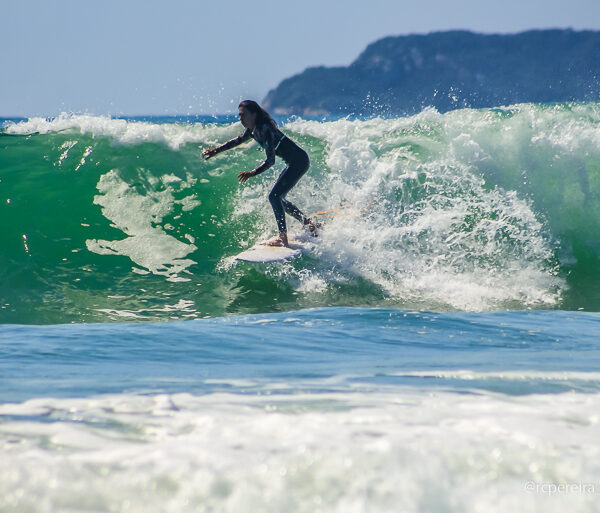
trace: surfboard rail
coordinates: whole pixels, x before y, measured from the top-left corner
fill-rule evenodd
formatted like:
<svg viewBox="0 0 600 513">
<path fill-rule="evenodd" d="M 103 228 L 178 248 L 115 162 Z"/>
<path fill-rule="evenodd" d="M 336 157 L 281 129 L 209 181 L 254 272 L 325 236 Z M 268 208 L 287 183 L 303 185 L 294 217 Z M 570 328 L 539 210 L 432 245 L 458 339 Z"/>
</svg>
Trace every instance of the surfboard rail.
<svg viewBox="0 0 600 513">
<path fill-rule="evenodd" d="M 298 243 L 291 243 L 288 247 L 278 246 L 267 246 L 262 243 L 258 243 L 250 248 L 238 254 L 235 258 L 236 260 L 259 263 L 265 263 L 281 261 L 297 257 L 301 255 L 304 249 L 302 245 Z"/>
</svg>

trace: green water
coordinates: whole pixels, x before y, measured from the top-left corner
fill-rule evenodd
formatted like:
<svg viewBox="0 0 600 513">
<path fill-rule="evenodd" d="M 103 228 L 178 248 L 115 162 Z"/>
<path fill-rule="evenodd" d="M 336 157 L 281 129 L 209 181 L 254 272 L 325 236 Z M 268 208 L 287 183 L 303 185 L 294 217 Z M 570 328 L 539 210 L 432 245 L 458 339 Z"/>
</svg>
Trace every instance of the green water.
<svg viewBox="0 0 600 513">
<path fill-rule="evenodd" d="M 600 106 L 596 104 L 549 106 L 528 105 L 480 111 L 425 112 L 408 119 L 321 122 L 297 120 L 283 126 L 284 131 L 308 151 L 312 168 L 288 196 L 307 214 L 346 205 L 336 218 L 323 218 L 324 230 L 315 250 L 284 264 L 262 265 L 231 262 L 232 256 L 259 240 L 275 233 L 275 222 L 266 197 L 283 163 L 243 186 L 237 184 L 237 172 L 252 169 L 264 159 L 264 151 L 250 143 L 208 161 L 201 160 L 201 149 L 235 137 L 241 130 L 239 124 L 175 124 L 128 121 L 88 116 L 72 116 L 7 125 L 0 136 L 0 218 L 3 224 L 0 243 L 0 323 L 43 323 L 195 318 L 240 313 L 269 312 L 319 306 L 394 306 L 438 310 L 483 310 L 537 308 L 600 310 L 600 129 Z"/>
</svg>

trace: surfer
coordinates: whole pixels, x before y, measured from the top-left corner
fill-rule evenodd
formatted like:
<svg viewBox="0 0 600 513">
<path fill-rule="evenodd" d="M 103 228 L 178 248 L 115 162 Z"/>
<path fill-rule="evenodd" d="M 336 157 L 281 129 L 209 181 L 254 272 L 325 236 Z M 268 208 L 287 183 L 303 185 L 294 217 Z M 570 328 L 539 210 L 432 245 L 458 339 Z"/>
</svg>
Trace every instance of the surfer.
<svg viewBox="0 0 600 513">
<path fill-rule="evenodd" d="M 235 147 L 251 139 L 255 140 L 266 150 L 266 160 L 259 166 L 252 171 L 243 171 L 238 174 L 238 180 L 242 183 L 270 168 L 275 162 L 275 155 L 283 158 L 287 165 L 279 176 L 268 197 L 273 209 L 278 227 L 279 235 L 265 242 L 268 246 L 289 246 L 285 216 L 285 212 L 300 221 L 315 235 L 318 226 L 311 219 L 307 217 L 294 205 L 284 198 L 291 189 L 307 171 L 310 163 L 307 153 L 294 142 L 280 131 L 275 121 L 259 104 L 252 100 L 245 100 L 240 103 L 238 108 L 240 121 L 245 128 L 244 133 L 216 148 L 207 148 L 202 151 L 203 158 L 208 159 L 219 153 Z"/>
</svg>

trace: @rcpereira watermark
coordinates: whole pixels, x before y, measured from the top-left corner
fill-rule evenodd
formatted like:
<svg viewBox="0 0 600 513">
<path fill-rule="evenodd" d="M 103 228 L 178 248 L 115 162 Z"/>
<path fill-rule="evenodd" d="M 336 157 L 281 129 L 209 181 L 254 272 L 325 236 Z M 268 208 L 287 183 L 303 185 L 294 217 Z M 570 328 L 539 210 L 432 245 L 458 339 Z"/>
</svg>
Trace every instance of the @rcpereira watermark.
<svg viewBox="0 0 600 513">
<path fill-rule="evenodd" d="M 565 483 L 540 482 L 532 481 L 527 481 L 524 486 L 525 491 L 532 493 L 536 493 L 550 496 L 560 494 L 572 494 L 589 495 L 600 494 L 600 483 L 581 482 Z"/>
</svg>

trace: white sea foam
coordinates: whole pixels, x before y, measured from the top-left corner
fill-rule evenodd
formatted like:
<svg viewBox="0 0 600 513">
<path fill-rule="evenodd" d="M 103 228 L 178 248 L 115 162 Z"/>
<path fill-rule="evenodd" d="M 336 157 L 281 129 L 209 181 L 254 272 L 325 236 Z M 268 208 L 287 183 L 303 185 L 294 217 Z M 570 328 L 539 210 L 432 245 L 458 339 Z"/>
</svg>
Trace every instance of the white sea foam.
<svg viewBox="0 0 600 513">
<path fill-rule="evenodd" d="M 94 203 L 100 205 L 104 216 L 112 222 L 114 227 L 122 230 L 127 237 L 120 240 L 106 240 L 90 239 L 86 241 L 87 250 L 104 255 L 123 255 L 129 257 L 134 263 L 155 274 L 167 276 L 170 281 L 187 280 L 179 275 L 196 262 L 192 259 L 184 258 L 198 248 L 192 243 L 187 244 L 167 233 L 161 225 L 162 218 L 173 211 L 174 206 L 178 203 L 188 210 L 192 209 L 199 204 L 193 197 L 188 196 L 181 200 L 175 200 L 173 193 L 176 189 L 182 190 L 190 187 L 194 181 L 190 176 L 186 182 L 167 174 L 161 179 L 154 178 L 149 173 L 145 178 L 148 183 L 143 192 L 138 192 L 134 186 L 123 179 L 117 170 L 112 170 L 102 176 L 97 187 L 100 194 L 95 197 Z"/>
<path fill-rule="evenodd" d="M 291 395 L 274 392 L 267 396 L 209 395 L 114 396 L 83 399 L 35 399 L 22 404 L 0 404 L 0 510 L 20 512 L 82 511 L 177 512 L 217 511 L 237 513 L 262 511 L 301 512 L 383 512 L 394 511 L 468 512 L 594 511 L 600 484 L 599 444 L 600 394 L 535 395 L 512 397 L 489 394 L 462 394 L 404 389 L 386 393 L 361 393 Z"/>
<path fill-rule="evenodd" d="M 496 379 L 522 381 L 522 380 L 557 381 L 568 381 L 573 380 L 593 382 L 600 382 L 600 372 L 554 371 L 556 372 L 526 370 L 497 372 L 493 371 L 483 372 L 477 372 L 469 370 L 437 370 L 435 371 L 409 371 L 393 374 L 399 376 L 412 376 L 416 377 L 454 379 L 465 380 L 488 379 Z"/>
<path fill-rule="evenodd" d="M 479 311 L 509 307 L 515 304 L 523 306 L 550 306 L 557 303 L 566 283 L 556 275 L 551 231 L 530 201 L 514 190 L 487 186 L 478 164 L 489 158 L 478 142 L 470 118 L 483 118 L 486 114 L 469 111 L 442 115 L 431 109 L 413 117 L 388 120 L 318 122 L 298 120 L 286 126 L 294 138 L 311 136 L 326 141 L 325 168 L 320 175 L 314 169 L 290 193 L 289 198 L 302 208 L 309 204 L 314 212 L 346 205 L 325 220 L 323 235 L 313 254 L 319 261 L 311 271 L 311 282 L 334 284 L 351 276 L 359 276 L 380 287 L 384 294 L 402 304 L 425 304 L 429 307 Z M 238 213 L 261 212 L 268 227 L 272 214 L 263 199 L 270 184 L 243 191 Z M 301 269 L 298 275 L 298 288 L 304 292 L 312 289 L 302 277 Z M 316 294 L 323 289 L 314 287 Z"/>
</svg>

